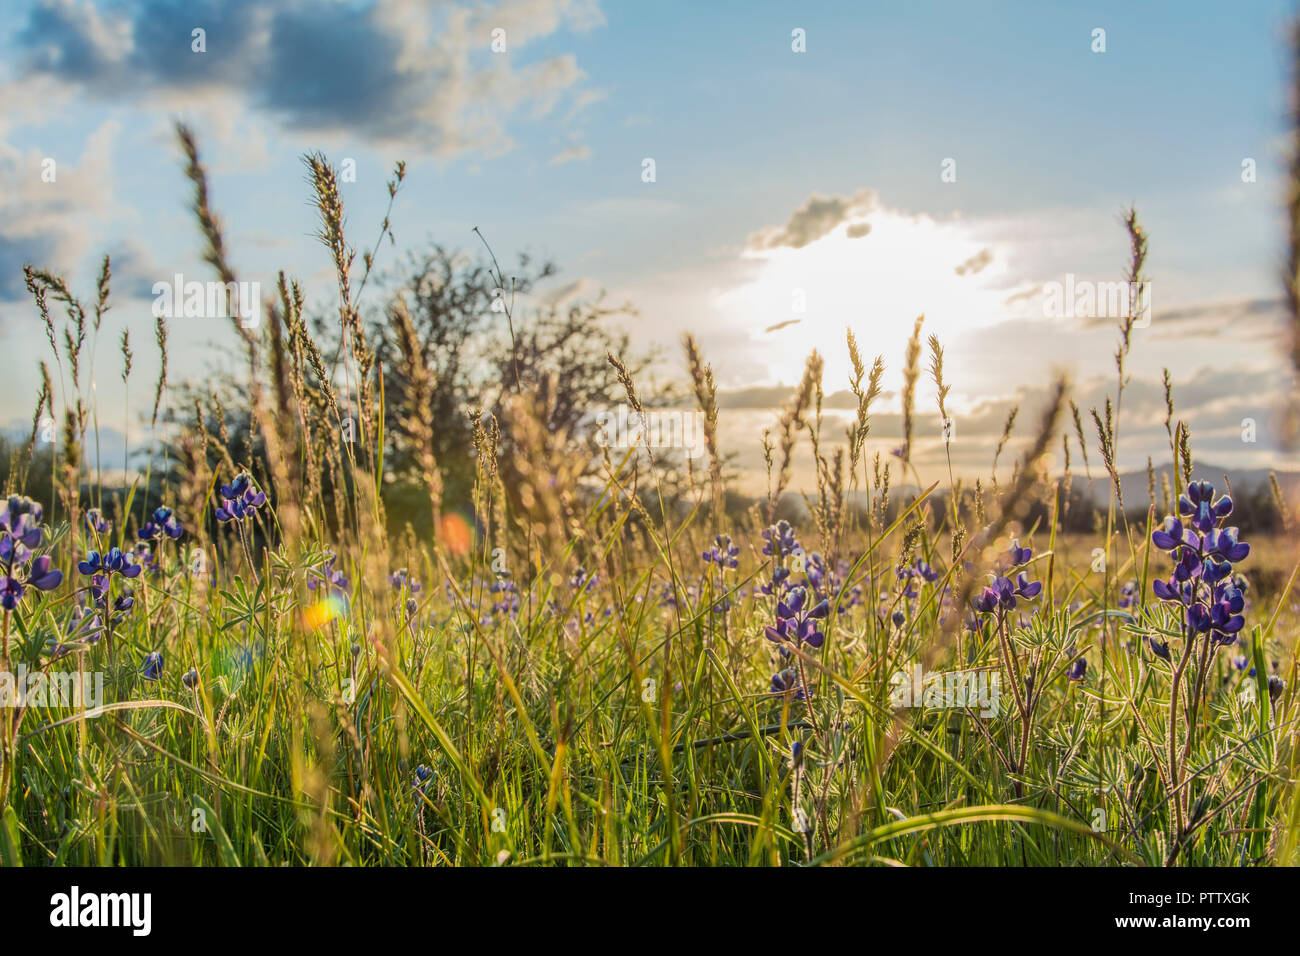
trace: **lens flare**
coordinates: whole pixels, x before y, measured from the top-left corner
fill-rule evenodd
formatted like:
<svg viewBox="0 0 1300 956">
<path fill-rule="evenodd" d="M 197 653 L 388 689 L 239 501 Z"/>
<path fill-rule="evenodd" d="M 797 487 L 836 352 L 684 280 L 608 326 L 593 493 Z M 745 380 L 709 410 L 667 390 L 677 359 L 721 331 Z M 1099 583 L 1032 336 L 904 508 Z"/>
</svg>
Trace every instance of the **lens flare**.
<svg viewBox="0 0 1300 956">
<path fill-rule="evenodd" d="M 448 512 L 442 516 L 439 522 L 440 540 L 455 556 L 463 556 L 469 553 L 472 541 L 472 530 L 468 521 L 457 512 Z"/>
<path fill-rule="evenodd" d="M 314 631 L 319 630 L 346 613 L 346 603 L 340 595 L 331 595 L 303 610 L 303 625 L 306 629 Z"/>
</svg>

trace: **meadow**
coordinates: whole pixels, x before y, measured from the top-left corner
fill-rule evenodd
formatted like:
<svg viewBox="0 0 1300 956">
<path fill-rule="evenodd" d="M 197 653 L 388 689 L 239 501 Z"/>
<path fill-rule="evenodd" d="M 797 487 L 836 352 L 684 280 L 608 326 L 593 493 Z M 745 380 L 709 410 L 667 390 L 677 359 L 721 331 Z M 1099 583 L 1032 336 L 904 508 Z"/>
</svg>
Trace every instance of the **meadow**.
<svg viewBox="0 0 1300 956">
<path fill-rule="evenodd" d="M 357 303 L 374 260 L 348 244 L 335 170 L 316 154 L 306 159 L 323 245 L 337 272 L 337 372 L 303 311 L 304 290 L 284 275 L 264 323 L 230 322 L 229 341 L 247 357 L 247 419 L 203 407 L 146 472 L 123 484 L 103 480 L 91 454 L 99 415 L 85 358 L 111 296 L 107 260 L 93 301 L 78 299 L 64 278 L 31 266 L 26 279 L 52 351 L 29 442 L 13 448 L 0 516 L 0 591 L 4 633 L 0 721 L 0 861 L 5 865 L 526 865 L 1233 866 L 1300 863 L 1294 587 L 1298 556 L 1290 533 L 1244 534 L 1266 516 L 1242 512 L 1225 484 L 1193 480 L 1195 423 L 1182 421 L 1166 377 L 1169 481 L 1138 502 L 1119 500 L 1118 453 L 1134 315 L 1118 320 L 1115 389 L 1102 409 L 1075 408 L 1067 381 L 1042 375 L 1042 406 L 1007 428 L 985 478 L 922 483 L 911 465 L 912 423 L 922 404 L 947 418 L 943 347 L 918 321 L 905 356 L 865 357 L 869 317 L 844 339 L 855 372 L 850 383 L 824 383 L 817 353 L 763 442 L 769 492 L 736 508 L 717 434 L 717 387 L 695 340 L 682 343 L 688 385 L 707 452 L 598 442 L 554 425 L 558 382 L 508 371 L 499 401 L 460 411 L 474 451 L 465 495 L 452 490 L 432 449 L 447 420 L 431 412 L 432 378 L 400 300 L 387 313 L 401 350 L 404 452 L 421 482 L 398 506 L 390 484 L 394 408 Z M 179 130 L 207 261 L 223 288 L 239 289 L 193 136 Z M 903 435 L 892 451 L 868 445 L 885 361 L 901 362 Z M 1084 472 L 1113 490 L 1087 535 L 1065 529 Z M 848 384 L 860 403 L 847 435 L 822 428 L 823 389 Z M 652 413 L 633 368 L 608 355 L 630 416 Z M 1135 212 L 1126 219 L 1131 282 L 1142 282 L 1147 239 Z M 816 487 L 789 487 L 796 457 L 812 461 Z M 1285 529 L 1292 509 L 1278 490 L 1267 519 Z M 152 424 L 176 397 L 163 371 Z M 38 441 L 46 414 L 60 424 L 53 448 Z M 797 496 L 806 504 L 794 525 L 784 517 Z M 168 324 L 160 318 L 156 343 L 166 356 Z"/>
</svg>

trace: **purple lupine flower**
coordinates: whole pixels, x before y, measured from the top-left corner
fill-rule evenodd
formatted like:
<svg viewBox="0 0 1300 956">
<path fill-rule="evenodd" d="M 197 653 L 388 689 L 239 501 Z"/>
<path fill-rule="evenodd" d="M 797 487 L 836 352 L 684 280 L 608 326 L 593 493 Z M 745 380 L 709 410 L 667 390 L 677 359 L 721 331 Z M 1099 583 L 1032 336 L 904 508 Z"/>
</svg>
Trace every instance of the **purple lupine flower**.
<svg viewBox="0 0 1300 956">
<path fill-rule="evenodd" d="M 155 575 L 161 572 L 161 568 L 159 564 L 157 555 L 147 541 L 138 541 L 134 549 L 135 559 L 146 574 Z"/>
<path fill-rule="evenodd" d="M 1244 616 L 1240 613 L 1244 608 L 1244 597 L 1235 587 L 1214 588 L 1214 602 L 1207 608 L 1198 602 L 1188 607 L 1187 616 L 1188 622 L 1194 631 L 1208 633 L 1215 646 L 1236 643 L 1236 635 L 1244 625 Z"/>
<path fill-rule="evenodd" d="M 1082 681 L 1086 674 L 1087 666 L 1087 662 L 1085 658 L 1081 657 L 1073 661 L 1067 669 L 1067 676 L 1069 680 L 1076 681 Z"/>
<path fill-rule="evenodd" d="M 85 519 L 89 530 L 98 535 L 106 534 L 109 529 L 109 523 L 103 518 L 99 509 L 95 508 L 91 508 L 86 512 Z"/>
<path fill-rule="evenodd" d="M 1016 594 L 1030 601 L 1041 592 L 1042 588 L 1041 582 L 1030 582 L 1026 574 L 1022 571 L 1017 577 L 1015 591 Z"/>
<path fill-rule="evenodd" d="M 2 575 L 0 579 L 0 605 L 6 610 L 12 610 L 16 608 L 24 593 L 23 583 L 16 578 L 8 575 Z"/>
<path fill-rule="evenodd" d="M 521 607 L 516 585 L 512 580 L 503 577 L 497 579 L 489 588 L 489 592 L 497 596 L 491 607 L 492 615 L 504 614 L 508 617 L 513 617 L 517 615 Z"/>
<path fill-rule="evenodd" d="M 1167 516 L 1161 528 L 1152 533 L 1152 543 L 1159 549 L 1176 556 L 1178 549 L 1183 548 L 1197 550 L 1200 546 L 1200 539 L 1196 532 L 1184 527 L 1181 521 L 1173 516 Z"/>
<path fill-rule="evenodd" d="M 1238 541 L 1238 530 L 1235 526 L 1219 529 L 1214 529 L 1205 534 L 1204 547 L 1204 553 L 1209 557 L 1231 564 L 1244 560 L 1250 553 L 1250 544 Z"/>
<path fill-rule="evenodd" d="M 773 675 L 771 679 L 771 692 L 776 695 L 782 695 L 792 693 L 792 700 L 805 700 L 805 693 L 795 668 L 786 668 Z"/>
<path fill-rule="evenodd" d="M 94 644 L 100 639 L 103 629 L 103 625 L 99 616 L 92 607 L 86 607 L 84 596 L 78 592 L 77 597 L 77 604 L 74 608 L 66 629 L 66 636 L 74 642 L 83 642 L 87 644 Z"/>
<path fill-rule="evenodd" d="M 141 526 L 138 533 L 138 538 L 142 540 L 153 540 L 165 535 L 170 538 L 177 539 L 183 534 L 183 528 L 170 507 L 159 507 L 154 510 L 150 519 Z"/>
<path fill-rule="evenodd" d="M 1153 636 L 1147 638 L 1152 651 L 1155 655 L 1167 661 L 1171 661 L 1170 652 L 1168 642 L 1164 641 L 1159 641 Z"/>
<path fill-rule="evenodd" d="M 834 590 L 834 575 L 830 572 L 824 559 L 820 553 L 814 552 L 803 557 L 802 566 L 806 582 L 818 596 L 824 596 L 828 590 Z"/>
<path fill-rule="evenodd" d="M 568 583 L 573 590 L 579 594 L 583 594 L 590 593 L 596 589 L 598 585 L 598 575 L 594 574 L 588 575 L 584 568 L 579 567 L 576 572 L 570 579 Z"/>
<path fill-rule="evenodd" d="M 141 566 L 136 563 L 134 555 L 114 547 L 101 556 L 97 551 L 90 551 L 85 560 L 78 563 L 78 568 L 83 575 L 94 576 L 102 573 L 111 574 L 120 574 L 128 578 L 136 578 L 141 572 Z"/>
<path fill-rule="evenodd" d="M 197 670 L 192 667 L 181 678 L 182 685 L 188 689 L 193 690 L 199 685 L 199 676 Z"/>
<path fill-rule="evenodd" d="M 401 568 L 389 575 L 389 581 L 393 588 L 400 592 L 405 590 L 407 596 L 406 609 L 408 616 L 414 615 L 418 607 L 418 602 L 415 596 L 422 591 L 422 586 L 416 578 L 408 572 L 407 568 Z M 448 597 L 454 604 L 456 600 L 455 595 L 449 581 L 446 588 Z"/>
<path fill-rule="evenodd" d="M 814 648 L 821 648 L 825 635 L 818 628 L 817 622 L 827 617 L 829 613 L 829 602 L 824 600 L 811 607 L 804 607 L 808 602 L 806 588 L 794 588 L 785 600 L 778 602 L 776 612 L 777 617 L 776 626 L 765 626 L 765 636 L 776 644 L 798 644 L 805 643 Z"/>
<path fill-rule="evenodd" d="M 1190 482 L 1185 494 L 1180 496 L 1178 504 L 1179 515 L 1191 518 L 1191 524 L 1201 532 L 1207 532 L 1216 526 L 1219 520 L 1231 514 L 1233 507 L 1232 499 L 1226 495 L 1215 499 L 1214 485 L 1210 481 Z"/>
<path fill-rule="evenodd" d="M 1219 527 L 1221 521 L 1233 512 L 1233 501 L 1227 496 L 1215 497 L 1213 485 L 1209 481 L 1192 482 L 1179 500 L 1178 511 L 1193 527 L 1185 529 L 1179 517 L 1167 516 L 1162 528 L 1152 533 L 1152 544 L 1175 559 L 1175 566 L 1171 578 L 1153 580 L 1153 592 L 1160 601 L 1181 606 L 1190 638 L 1202 633 L 1214 647 L 1236 643 L 1238 633 L 1244 625 L 1245 592 L 1239 575 L 1233 573 L 1233 564 L 1249 556 L 1249 544 L 1239 541 L 1236 527 Z"/>
<path fill-rule="evenodd" d="M 772 577 L 770 581 L 760 586 L 759 590 L 763 593 L 769 595 L 781 593 L 789 587 L 790 569 L 783 566 L 778 566 L 773 571 Z"/>
<path fill-rule="evenodd" d="M 996 609 L 1004 612 L 1014 610 L 1017 605 L 1017 596 L 1026 600 L 1031 600 L 1041 592 L 1042 586 L 1040 582 L 1030 582 L 1026 574 L 1021 572 L 1014 583 L 1006 576 L 997 576 L 990 586 L 984 588 L 974 602 L 974 606 L 977 611 L 984 614 L 991 613 Z"/>
<path fill-rule="evenodd" d="M 389 581 L 395 590 L 401 590 L 404 588 L 411 594 L 417 594 L 422 590 L 422 586 L 414 576 L 410 574 L 406 568 L 401 568 L 389 575 Z"/>
<path fill-rule="evenodd" d="M 215 507 L 215 517 L 222 522 L 249 520 L 256 515 L 257 510 L 268 501 L 265 492 L 255 491 L 251 482 L 251 476 L 246 472 L 240 474 L 230 485 L 220 485 L 219 492 L 221 503 Z"/>
<path fill-rule="evenodd" d="M 148 654 L 142 663 L 141 676 L 144 680 L 155 681 L 160 679 L 163 666 L 163 658 L 160 652 L 155 651 Z"/>
<path fill-rule="evenodd" d="M 779 564 L 783 557 L 792 553 L 799 546 L 792 527 L 788 521 L 782 519 L 762 532 L 762 536 L 766 542 L 762 550 L 762 554 L 774 557 Z"/>
<path fill-rule="evenodd" d="M 734 545 L 730 536 L 723 534 L 715 536 L 713 547 L 703 552 L 702 557 L 705 562 L 716 564 L 720 570 L 733 569 L 738 567 L 739 546 Z"/>
<path fill-rule="evenodd" d="M 39 503 L 25 497 L 11 496 L 0 510 L 0 606 L 9 612 L 17 608 L 28 587 L 44 592 L 51 591 L 63 581 L 63 572 L 52 567 L 52 559 L 47 554 L 33 558 L 32 549 L 39 546 L 43 540 L 44 530 L 40 525 L 43 512 Z"/>
<path fill-rule="evenodd" d="M 323 564 L 318 568 L 308 569 L 307 588 L 312 591 L 322 588 L 329 594 L 344 594 L 349 586 L 349 579 L 335 565 L 338 556 L 332 552 L 327 552 Z"/>
<path fill-rule="evenodd" d="M 932 583 L 938 579 L 939 573 L 929 564 L 920 558 L 917 558 L 912 567 L 915 576 L 919 576 L 926 582 Z"/>
<path fill-rule="evenodd" d="M 43 530 L 40 526 L 43 515 L 43 508 L 38 502 L 22 496 L 11 495 L 0 511 L 0 537 L 9 542 L 9 550 L 0 550 L 0 559 L 9 562 L 17 551 L 18 546 L 23 546 L 29 550 L 39 546 L 43 537 Z"/>
<path fill-rule="evenodd" d="M 1011 562 L 1013 566 L 1022 565 L 1027 563 L 1032 559 L 1033 553 L 1032 549 L 1028 547 L 1021 547 L 1019 540 L 1013 540 L 1011 545 L 1010 552 Z"/>
</svg>

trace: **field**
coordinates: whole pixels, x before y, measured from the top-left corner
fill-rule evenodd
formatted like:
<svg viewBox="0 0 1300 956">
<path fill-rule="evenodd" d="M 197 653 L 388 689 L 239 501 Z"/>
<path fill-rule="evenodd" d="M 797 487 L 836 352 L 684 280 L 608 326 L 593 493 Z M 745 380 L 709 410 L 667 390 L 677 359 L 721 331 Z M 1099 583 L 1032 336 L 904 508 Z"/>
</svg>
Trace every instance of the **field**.
<svg viewBox="0 0 1300 956">
<path fill-rule="evenodd" d="M 821 358 L 815 353 L 767 442 L 770 494 L 735 507 L 716 445 L 717 394 L 706 358 L 688 337 L 685 363 L 708 451 L 683 484 L 680 449 L 596 446 L 550 426 L 556 383 L 516 377 L 494 410 L 472 414 L 472 483 L 463 501 L 443 487 L 418 349 L 407 349 L 403 415 L 421 482 L 402 519 L 386 478 L 388 396 L 358 315 L 334 169 L 319 155 L 308 159 L 324 242 L 336 265 L 345 384 L 326 373 L 295 283 L 283 281 L 269 323 L 229 330 L 249 358 L 247 439 L 236 443 L 220 409 L 205 409 L 168 453 L 173 470 L 112 484 L 86 462 L 99 412 L 77 361 L 108 297 L 107 264 L 97 306 L 80 304 L 60 277 L 32 268 L 27 278 L 62 377 L 73 383 L 56 451 L 14 447 L 0 516 L 4 647 L 0 749 L 0 860 L 6 865 L 1028 865 L 1293 865 L 1300 861 L 1293 538 L 1235 530 L 1291 521 L 1280 495 L 1270 516 L 1240 512 L 1223 488 L 1192 480 L 1193 443 L 1168 391 L 1170 488 L 1097 510 L 1095 535 L 1064 530 L 1085 447 L 1097 482 L 1114 482 L 1132 317 L 1118 324 L 1120 375 L 1103 410 L 1072 409 L 1067 382 L 1044 383 L 1042 412 L 1000 470 L 980 482 L 910 483 L 911 416 L 933 394 L 944 415 L 943 346 L 917 328 L 903 361 L 903 445 L 884 456 L 865 450 L 880 379 L 848 335 L 859 411 L 848 437 L 822 430 Z M 223 284 L 235 282 L 192 136 L 180 130 L 209 259 Z M 609 355 L 630 413 L 645 412 L 634 371 Z M 787 488 L 792 457 L 812 454 L 817 487 Z M 1145 236 L 1131 215 L 1132 281 L 1141 281 Z M 806 495 L 807 517 L 793 526 L 781 517 L 792 490 Z M 1045 454 L 1063 445 L 1066 470 L 1049 474 Z M 410 325 L 398 308 L 390 317 L 400 340 Z M 50 386 L 36 408 L 55 407 Z"/>
</svg>

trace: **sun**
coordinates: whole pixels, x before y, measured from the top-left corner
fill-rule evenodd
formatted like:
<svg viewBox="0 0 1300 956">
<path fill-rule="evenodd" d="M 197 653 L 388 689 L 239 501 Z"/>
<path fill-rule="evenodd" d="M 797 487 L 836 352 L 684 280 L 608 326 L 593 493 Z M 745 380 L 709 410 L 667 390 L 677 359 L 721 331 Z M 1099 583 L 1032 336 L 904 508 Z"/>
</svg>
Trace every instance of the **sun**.
<svg viewBox="0 0 1300 956">
<path fill-rule="evenodd" d="M 847 386 L 850 368 L 844 344 L 846 327 L 852 328 L 868 363 L 877 354 L 886 357 L 886 387 L 895 389 L 902 380 L 899 365 L 917 315 L 925 314 L 924 335 L 935 334 L 944 342 L 1005 320 L 1010 275 L 1000 244 L 959 219 L 942 222 L 926 216 L 878 207 L 857 221 L 846 221 L 822 237 L 799 248 L 747 249 L 743 256 L 753 268 L 745 282 L 717 295 L 712 306 L 726 327 L 747 338 L 745 353 L 760 359 L 770 372 L 771 384 L 797 381 L 808 353 L 815 347 L 826 360 L 825 380 L 828 392 Z"/>
</svg>

